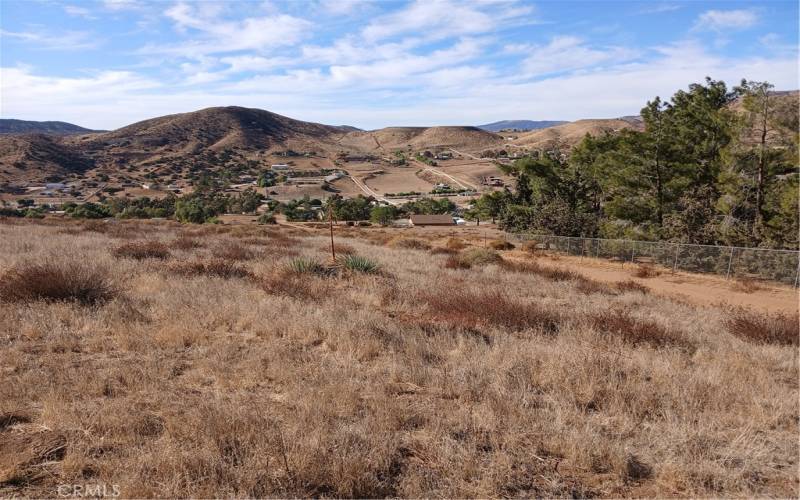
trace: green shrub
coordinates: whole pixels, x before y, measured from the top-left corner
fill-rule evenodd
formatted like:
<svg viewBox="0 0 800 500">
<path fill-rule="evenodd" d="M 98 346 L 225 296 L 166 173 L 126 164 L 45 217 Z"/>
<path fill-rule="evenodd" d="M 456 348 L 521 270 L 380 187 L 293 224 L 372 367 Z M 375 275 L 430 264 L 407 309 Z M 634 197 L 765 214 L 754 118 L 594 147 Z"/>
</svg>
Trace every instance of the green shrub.
<svg viewBox="0 0 800 500">
<path fill-rule="evenodd" d="M 347 269 L 356 272 L 368 274 L 376 274 L 380 272 L 381 268 L 380 264 L 366 257 L 354 255 L 345 255 L 341 260 L 342 265 Z"/>
<path fill-rule="evenodd" d="M 326 275 L 330 274 L 331 270 L 315 259 L 306 257 L 296 257 L 290 261 L 287 267 L 289 271 L 295 274 L 305 274 Z"/>
</svg>

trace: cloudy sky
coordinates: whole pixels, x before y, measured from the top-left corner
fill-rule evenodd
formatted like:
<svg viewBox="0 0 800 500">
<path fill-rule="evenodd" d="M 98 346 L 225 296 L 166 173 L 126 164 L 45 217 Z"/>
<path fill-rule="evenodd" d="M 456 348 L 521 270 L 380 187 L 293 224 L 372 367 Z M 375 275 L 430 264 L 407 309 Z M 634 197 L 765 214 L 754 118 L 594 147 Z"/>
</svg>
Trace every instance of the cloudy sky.
<svg viewBox="0 0 800 500">
<path fill-rule="evenodd" d="M 512 0 L 428 0 L 394 1 L 344 0 L 276 1 L 173 1 L 105 0 L 100 1 L 4 0 L 0 3 L 0 117 L 68 121 L 87 127 L 111 129 L 154 116 L 225 105 L 254 106 L 304 120 L 371 128 L 399 125 L 478 124 L 504 119 L 567 120 L 636 114 L 648 98 L 666 96 L 708 76 L 736 85 L 742 78 L 771 81 L 779 89 L 798 89 L 798 2 L 670 2 L 568 2 Z"/>
</svg>

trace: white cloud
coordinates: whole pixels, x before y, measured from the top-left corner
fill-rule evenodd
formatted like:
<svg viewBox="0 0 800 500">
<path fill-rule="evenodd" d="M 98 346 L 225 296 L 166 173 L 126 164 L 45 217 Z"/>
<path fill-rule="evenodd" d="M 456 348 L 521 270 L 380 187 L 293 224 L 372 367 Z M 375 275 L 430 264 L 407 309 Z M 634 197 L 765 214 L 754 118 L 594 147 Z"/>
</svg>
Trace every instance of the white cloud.
<svg viewBox="0 0 800 500">
<path fill-rule="evenodd" d="M 719 31 L 731 29 L 743 29 L 748 28 L 756 24 L 759 19 L 758 14 L 753 10 L 740 9 L 727 11 L 717 10 L 710 10 L 703 13 L 699 16 L 695 24 L 694 28 L 698 30 L 712 30 Z"/>
<path fill-rule="evenodd" d="M 182 1 L 165 11 L 165 16 L 174 21 L 177 29 L 182 33 L 199 32 L 200 37 L 186 42 L 168 45 L 149 45 L 142 49 L 142 53 L 158 53 L 189 57 L 198 57 L 210 54 L 226 53 L 246 50 L 263 51 L 275 47 L 295 45 L 307 35 L 312 25 L 307 21 L 284 13 L 261 17 L 251 17 L 235 21 L 226 21 L 221 19 L 221 4 L 203 3 L 190 5 Z"/>
<path fill-rule="evenodd" d="M 134 10 L 140 8 L 140 3 L 136 0 L 102 0 L 102 4 L 106 9 L 114 11 L 130 10 Z"/>
<path fill-rule="evenodd" d="M 632 59 L 639 55 L 635 50 L 619 47 L 597 48 L 589 47 L 582 39 L 572 36 L 559 36 L 552 39 L 549 44 L 542 46 L 514 46 L 505 48 L 519 53 L 528 53 L 522 64 L 522 68 L 526 76 L 535 77 L 560 72 L 591 68 L 603 63 L 619 64 Z"/>
<path fill-rule="evenodd" d="M 87 8 L 76 5 L 64 5 L 63 8 L 66 13 L 71 16 L 78 17 L 82 17 L 88 19 L 96 19 L 91 10 Z"/>
<path fill-rule="evenodd" d="M 533 10 L 531 6 L 518 5 L 516 1 L 512 0 L 493 2 L 457 2 L 449 0 L 416 0 L 406 8 L 374 19 L 362 32 L 365 39 L 372 42 L 408 33 L 421 34 L 430 39 L 440 39 L 455 36 L 485 33 L 491 32 L 506 21 L 514 20 L 532 23 L 537 21 L 531 17 Z"/>
<path fill-rule="evenodd" d="M 0 30 L 0 37 L 4 37 L 18 40 L 40 48 L 52 50 L 73 50 L 93 48 L 99 45 L 101 41 L 96 38 L 92 37 L 90 33 L 78 31 L 69 31 L 61 33 L 51 33 L 27 31 L 28 32 L 16 32 Z"/>
</svg>

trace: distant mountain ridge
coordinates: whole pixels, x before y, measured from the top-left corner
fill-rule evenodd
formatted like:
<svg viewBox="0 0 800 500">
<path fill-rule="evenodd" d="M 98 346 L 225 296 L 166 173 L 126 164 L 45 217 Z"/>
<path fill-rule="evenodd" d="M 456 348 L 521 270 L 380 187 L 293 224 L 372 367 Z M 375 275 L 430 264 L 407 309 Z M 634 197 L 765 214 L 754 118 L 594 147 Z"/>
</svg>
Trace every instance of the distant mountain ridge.
<svg viewBox="0 0 800 500">
<path fill-rule="evenodd" d="M 101 132 L 103 131 L 89 129 L 70 123 L 58 121 L 34 121 L 14 119 L 0 119 L 0 134 L 28 134 L 33 133 L 59 135 L 67 135 Z"/>
<path fill-rule="evenodd" d="M 498 132 L 502 130 L 512 130 L 523 131 L 536 130 L 569 123 L 567 121 L 549 120 L 542 121 L 522 120 L 504 120 L 483 125 L 479 125 L 476 127 L 486 131 L 494 132 Z"/>
</svg>

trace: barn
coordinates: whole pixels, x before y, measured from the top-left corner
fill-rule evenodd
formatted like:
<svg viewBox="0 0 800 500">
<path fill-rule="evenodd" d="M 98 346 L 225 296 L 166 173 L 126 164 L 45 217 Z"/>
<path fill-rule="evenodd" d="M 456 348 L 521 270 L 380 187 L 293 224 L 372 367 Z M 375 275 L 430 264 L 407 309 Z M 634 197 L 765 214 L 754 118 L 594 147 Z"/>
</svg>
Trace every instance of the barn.
<svg viewBox="0 0 800 500">
<path fill-rule="evenodd" d="M 409 219 L 409 225 L 414 226 L 450 226 L 455 225 L 454 218 L 450 215 L 411 215 Z"/>
</svg>

